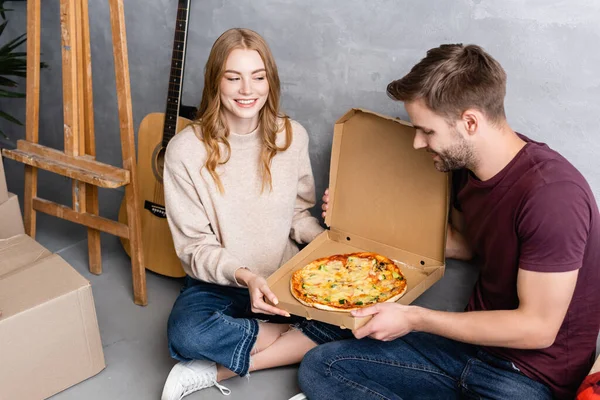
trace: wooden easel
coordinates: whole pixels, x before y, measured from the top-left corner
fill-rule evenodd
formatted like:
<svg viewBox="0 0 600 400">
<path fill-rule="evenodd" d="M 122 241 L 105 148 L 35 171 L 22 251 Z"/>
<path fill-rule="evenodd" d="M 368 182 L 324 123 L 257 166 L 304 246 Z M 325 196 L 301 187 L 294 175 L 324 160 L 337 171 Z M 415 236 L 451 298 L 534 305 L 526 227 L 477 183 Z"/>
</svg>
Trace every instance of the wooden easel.
<svg viewBox="0 0 600 400">
<path fill-rule="evenodd" d="M 3 156 L 25 163 L 24 223 L 28 234 L 34 238 L 36 233 L 36 210 L 41 212 L 87 226 L 88 232 L 89 270 L 95 274 L 102 274 L 100 232 L 106 232 L 129 240 L 131 244 L 131 253 L 134 302 L 139 305 L 147 305 L 146 281 L 141 242 L 140 215 L 138 196 L 134 134 L 123 0 L 109 0 L 115 68 L 123 164 L 123 169 L 95 161 L 94 116 L 92 95 L 91 57 L 89 27 L 88 0 L 60 0 L 64 122 L 64 153 L 38 144 L 39 134 L 41 0 L 28 0 L 27 5 L 27 70 L 26 93 L 26 140 L 18 140 L 17 150 L 3 150 Z M 37 197 L 37 177 L 38 167 L 73 179 L 72 200 L 73 206 L 69 207 Z M 127 203 L 127 225 L 98 216 L 98 187 L 117 188 L 125 185 L 125 195 Z"/>
</svg>

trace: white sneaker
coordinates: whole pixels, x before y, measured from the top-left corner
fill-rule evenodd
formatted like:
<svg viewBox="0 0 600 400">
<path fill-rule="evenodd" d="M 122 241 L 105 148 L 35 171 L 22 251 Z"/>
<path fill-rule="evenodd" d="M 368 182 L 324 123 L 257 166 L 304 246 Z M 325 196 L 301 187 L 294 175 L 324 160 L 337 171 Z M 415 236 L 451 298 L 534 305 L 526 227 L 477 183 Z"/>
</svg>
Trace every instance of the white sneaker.
<svg viewBox="0 0 600 400">
<path fill-rule="evenodd" d="M 180 362 L 173 367 L 168 376 L 162 393 L 161 400 L 179 400 L 188 395 L 199 390 L 210 387 L 215 386 L 220 390 L 223 395 L 230 395 L 231 391 L 227 388 L 217 383 L 217 368 L 214 362 L 199 360 L 196 361 Z"/>
<path fill-rule="evenodd" d="M 288 400 L 306 400 L 307 398 L 303 393 L 299 393 Z"/>
</svg>

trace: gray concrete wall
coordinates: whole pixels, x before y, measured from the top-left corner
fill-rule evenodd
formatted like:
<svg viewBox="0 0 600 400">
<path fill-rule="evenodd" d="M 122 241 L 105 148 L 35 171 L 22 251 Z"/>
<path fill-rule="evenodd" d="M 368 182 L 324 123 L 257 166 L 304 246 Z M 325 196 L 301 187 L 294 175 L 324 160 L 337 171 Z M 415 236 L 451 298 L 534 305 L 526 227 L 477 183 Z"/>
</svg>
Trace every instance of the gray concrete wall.
<svg viewBox="0 0 600 400">
<path fill-rule="evenodd" d="M 219 34 L 231 27 L 249 27 L 261 33 L 269 42 L 278 63 L 283 84 L 283 105 L 286 112 L 305 126 L 311 135 L 311 155 L 319 194 L 327 186 L 332 128 L 335 120 L 351 107 L 361 107 L 406 118 L 403 106 L 388 99 L 384 92 L 388 82 L 400 77 L 432 47 L 449 42 L 475 43 L 484 47 L 502 63 L 508 74 L 507 114 L 513 128 L 537 140 L 546 142 L 566 156 L 586 176 L 596 195 L 600 199 L 600 176 L 597 156 L 600 152 L 600 2 L 593 0 L 509 0 L 497 1 L 475 0 L 442 1 L 376 0 L 252 0 L 193 0 L 183 100 L 184 104 L 197 105 L 201 95 L 203 69 L 210 47 Z M 136 129 L 145 114 L 164 110 L 176 8 L 176 0 L 125 0 L 133 108 Z M 116 165 L 120 164 L 120 149 L 107 0 L 90 1 L 95 113 L 99 160 Z M 42 72 L 40 131 L 42 144 L 62 148 L 62 125 L 59 29 L 59 2 L 43 1 L 42 58 L 51 68 Z M 43 173 L 40 179 L 41 193 L 49 197 L 68 199 L 69 182 Z M 8 2 L 16 10 L 9 13 L 10 23 L 6 38 L 25 30 L 25 3 Z M 10 188 L 21 194 L 23 174 L 21 165 L 6 161 Z M 0 101 L 0 108 L 24 118 L 24 100 Z M 23 129 L 0 122 L 13 140 L 23 137 Z"/>
</svg>

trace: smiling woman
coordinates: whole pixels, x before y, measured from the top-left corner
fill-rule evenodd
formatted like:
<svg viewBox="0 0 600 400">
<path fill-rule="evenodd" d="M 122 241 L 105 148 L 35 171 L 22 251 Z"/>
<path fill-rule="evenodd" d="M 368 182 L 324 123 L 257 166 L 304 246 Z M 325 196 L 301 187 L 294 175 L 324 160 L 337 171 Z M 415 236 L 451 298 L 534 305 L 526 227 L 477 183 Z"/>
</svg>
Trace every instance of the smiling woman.
<svg viewBox="0 0 600 400">
<path fill-rule="evenodd" d="M 285 311 L 267 303 L 279 303 L 264 280 L 298 251 L 297 244 L 311 242 L 323 229 L 308 210 L 315 205 L 315 190 L 308 149 L 308 134 L 301 125 L 285 116 L 279 109 L 280 83 L 276 66 L 267 44 L 257 33 L 246 29 L 231 29 L 216 40 L 207 61 L 204 90 L 197 120 L 170 141 L 166 152 L 164 182 L 167 217 L 177 253 L 188 276 L 184 288 L 175 303 L 168 322 L 169 349 L 173 358 L 181 361 L 171 371 L 164 386 L 162 400 L 178 399 L 200 389 L 215 386 L 225 393 L 229 390 L 217 383 L 236 375 L 245 375 L 250 371 L 297 363 L 307 351 L 321 343 L 349 337 L 352 333 L 318 322 L 292 317 Z"/>
</svg>

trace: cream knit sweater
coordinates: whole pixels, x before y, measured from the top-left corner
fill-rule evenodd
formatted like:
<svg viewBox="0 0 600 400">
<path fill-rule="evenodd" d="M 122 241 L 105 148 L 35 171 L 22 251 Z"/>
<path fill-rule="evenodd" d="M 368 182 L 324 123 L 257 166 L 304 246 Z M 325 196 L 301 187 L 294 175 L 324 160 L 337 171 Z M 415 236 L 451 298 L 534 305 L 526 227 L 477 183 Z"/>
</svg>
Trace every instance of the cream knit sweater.
<svg viewBox="0 0 600 400">
<path fill-rule="evenodd" d="M 227 163 L 216 167 L 225 191 L 222 195 L 213 179 L 204 166 L 207 151 L 200 139 L 196 136 L 192 127 L 185 128 L 170 141 L 166 152 L 164 174 L 164 185 L 166 212 L 176 251 L 186 273 L 195 279 L 230 286 L 239 286 L 234 276 L 237 269 L 244 267 L 266 278 L 299 251 L 296 243 L 308 243 L 324 230 L 316 219 L 308 212 L 315 204 L 315 189 L 308 149 L 309 138 L 306 130 L 298 123 L 292 120 L 293 140 L 291 145 L 285 152 L 280 152 L 273 158 L 271 168 L 273 191 L 267 186 L 261 195 L 262 178 L 259 169 L 261 139 L 257 130 L 245 135 L 230 133 L 231 157 Z M 285 141 L 285 134 L 281 133 L 276 141 L 280 147 Z M 226 153 L 222 145 L 222 154 Z"/>
</svg>

